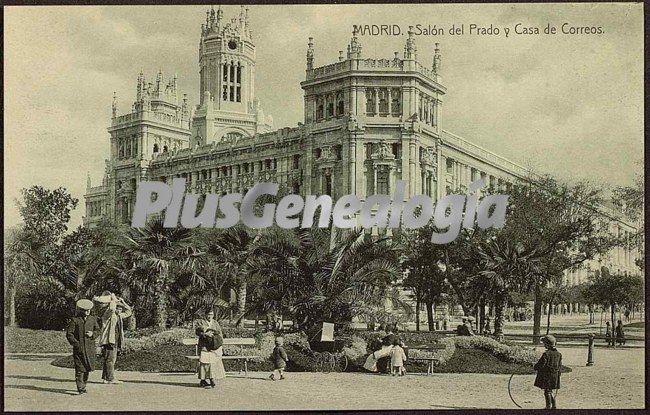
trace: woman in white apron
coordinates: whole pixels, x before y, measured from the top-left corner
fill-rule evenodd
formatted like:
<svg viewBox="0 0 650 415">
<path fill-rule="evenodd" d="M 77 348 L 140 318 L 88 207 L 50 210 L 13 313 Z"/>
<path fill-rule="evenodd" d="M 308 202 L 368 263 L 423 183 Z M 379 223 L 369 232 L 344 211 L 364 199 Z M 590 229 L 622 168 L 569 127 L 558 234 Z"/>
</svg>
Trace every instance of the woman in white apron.
<svg viewBox="0 0 650 415">
<path fill-rule="evenodd" d="M 224 379 L 226 375 L 222 360 L 223 352 L 223 338 L 220 332 L 205 326 L 201 326 L 196 330 L 199 337 L 198 345 L 199 351 L 199 360 L 198 375 L 201 387 L 210 387 L 214 388 L 216 386 L 215 379 Z"/>
</svg>

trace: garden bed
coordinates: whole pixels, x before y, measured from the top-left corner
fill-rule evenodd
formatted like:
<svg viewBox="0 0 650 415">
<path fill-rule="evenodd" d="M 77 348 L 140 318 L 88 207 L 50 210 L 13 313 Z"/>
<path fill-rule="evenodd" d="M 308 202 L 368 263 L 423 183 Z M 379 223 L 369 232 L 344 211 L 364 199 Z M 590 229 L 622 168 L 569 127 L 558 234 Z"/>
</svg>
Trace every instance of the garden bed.
<svg viewBox="0 0 650 415">
<path fill-rule="evenodd" d="M 4 335 L 4 353 L 71 353 L 72 349 L 67 340 L 64 331 L 46 330 L 37 330 L 14 327 L 5 327 Z"/>
</svg>

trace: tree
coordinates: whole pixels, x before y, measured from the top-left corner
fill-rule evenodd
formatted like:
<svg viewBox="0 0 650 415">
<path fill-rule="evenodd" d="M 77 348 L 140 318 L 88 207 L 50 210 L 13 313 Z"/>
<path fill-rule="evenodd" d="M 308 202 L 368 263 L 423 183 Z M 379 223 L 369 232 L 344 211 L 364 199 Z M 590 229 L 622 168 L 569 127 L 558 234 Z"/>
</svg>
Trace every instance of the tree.
<svg viewBox="0 0 650 415">
<path fill-rule="evenodd" d="M 403 282 L 404 286 L 412 289 L 416 300 L 416 330 L 420 331 L 420 322 L 419 318 L 421 303 L 426 305 L 429 332 L 434 330 L 434 304 L 440 302 L 448 290 L 449 286 L 446 280 L 446 275 L 441 268 L 440 261 L 444 259 L 444 247 L 431 243 L 431 235 L 434 229 L 433 224 L 429 225 L 403 233 L 401 241 L 404 247 L 405 260 L 402 265 L 409 273 Z"/>
<path fill-rule="evenodd" d="M 531 259 L 535 259 L 536 272 L 529 275 L 533 280 L 532 288 L 535 298 L 533 318 L 533 342 L 538 342 L 541 328 L 542 292 L 547 285 L 560 286 L 563 274 L 568 270 L 579 266 L 586 261 L 606 252 L 619 242 L 609 233 L 607 220 L 599 211 L 602 201 L 602 189 L 595 188 L 586 183 L 568 184 L 559 183 L 551 177 L 545 176 L 526 183 L 520 183 L 513 186 L 509 192 L 509 203 L 506 224 L 504 231 L 510 240 L 517 241 L 523 248 L 523 253 Z"/>
<path fill-rule="evenodd" d="M 391 285 L 401 273 L 398 263 L 400 251 L 398 245 L 389 239 L 364 238 L 362 233 L 353 231 L 343 235 L 329 250 L 330 236 L 328 231 L 316 229 L 296 229 L 293 240 L 270 234 L 256 251 L 257 265 L 255 272 L 265 277 L 265 286 L 273 299 L 280 307 L 290 311 L 300 327 L 308 331 L 314 330 L 322 322 L 347 323 L 355 316 L 367 311 L 368 307 L 382 307 L 387 298 L 396 305 L 405 309 L 409 306 L 390 293 L 396 294 Z"/>
<path fill-rule="evenodd" d="M 636 264 L 643 273 L 645 264 L 644 245 L 645 230 L 644 223 L 644 179 L 642 174 L 638 174 L 635 178 L 633 186 L 616 187 L 614 190 L 612 200 L 616 206 L 620 208 L 626 217 L 637 223 L 637 229 L 630 240 L 631 248 L 635 248 L 639 250 L 640 254 L 638 259 L 636 260 Z"/>
<path fill-rule="evenodd" d="M 605 307 L 611 307 L 611 320 L 613 325 L 615 325 L 615 307 L 638 303 L 643 300 L 643 296 L 639 294 L 644 292 L 644 279 L 639 275 L 633 275 L 621 273 L 611 273 L 607 267 L 603 267 L 593 274 L 583 294 L 594 304 L 599 304 Z"/>
<path fill-rule="evenodd" d="M 57 245 L 67 230 L 71 211 L 77 206 L 78 200 L 70 196 L 66 189 L 61 187 L 54 190 L 50 190 L 39 186 L 33 186 L 21 191 L 23 201 L 16 201 L 23 220 L 22 224 L 13 231 L 9 239 L 5 239 L 5 255 L 7 263 L 5 267 L 5 280 L 8 309 L 8 318 L 6 323 L 10 325 L 16 325 L 16 297 L 19 284 L 23 284 L 34 279 L 50 279 L 50 286 L 60 286 L 69 287 L 69 281 L 63 280 L 57 280 L 57 276 L 53 275 L 58 264 Z M 63 293 L 69 294 L 65 289 Z"/>
<path fill-rule="evenodd" d="M 169 288 L 175 277 L 174 268 L 179 268 L 186 264 L 191 257 L 189 253 L 190 230 L 181 227 L 165 228 L 162 219 L 158 218 L 149 223 L 143 228 L 131 228 L 124 238 L 124 254 L 132 260 L 135 268 L 145 272 L 135 273 L 146 280 L 142 282 L 151 292 L 154 303 L 154 325 L 160 329 L 164 329 L 167 323 L 169 295 Z"/>
<path fill-rule="evenodd" d="M 260 233 L 251 231 L 241 225 L 226 229 L 220 233 L 210 233 L 204 242 L 205 244 L 205 251 L 209 258 L 213 259 L 213 265 L 220 268 L 222 273 L 227 276 L 228 280 L 232 286 L 236 287 L 237 291 L 237 312 L 236 321 L 238 326 L 243 326 L 243 321 L 246 314 L 246 304 L 248 285 L 248 281 L 251 276 L 250 261 L 258 241 L 260 237 Z"/>
</svg>

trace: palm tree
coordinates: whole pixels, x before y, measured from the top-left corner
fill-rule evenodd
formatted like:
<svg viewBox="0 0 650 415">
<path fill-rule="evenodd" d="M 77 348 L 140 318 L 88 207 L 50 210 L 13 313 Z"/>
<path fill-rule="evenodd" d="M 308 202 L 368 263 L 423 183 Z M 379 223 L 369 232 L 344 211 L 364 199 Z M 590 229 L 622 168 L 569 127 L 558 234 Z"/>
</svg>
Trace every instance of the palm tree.
<svg viewBox="0 0 650 415">
<path fill-rule="evenodd" d="M 530 292 L 537 281 L 537 277 L 541 272 L 539 264 L 541 260 L 534 249 L 527 252 L 521 243 L 512 243 L 504 233 L 498 233 L 488 238 L 478 245 L 483 270 L 479 273 L 482 278 L 477 281 L 481 285 L 485 292 L 493 298 L 495 309 L 494 334 L 498 336 L 503 333 L 503 313 L 511 294 L 515 292 Z"/>
<path fill-rule="evenodd" d="M 188 251 L 191 232 L 187 229 L 178 227 L 170 228 L 164 228 L 162 219 L 156 219 L 143 228 L 131 228 L 126 236 L 125 254 L 133 260 L 136 267 L 147 271 L 146 275 L 150 278 L 147 284 L 151 290 L 154 303 L 154 321 L 156 326 L 161 329 L 166 328 L 167 316 L 167 310 L 169 299 L 169 286 L 175 276 L 169 271 L 176 267 L 183 266 L 189 259 Z"/>
<path fill-rule="evenodd" d="M 361 233 L 354 231 L 335 243 L 330 251 L 330 239 L 326 231 L 306 229 L 298 229 L 293 240 L 279 238 L 275 235 L 269 235 L 257 250 L 258 268 L 253 271 L 265 277 L 270 299 L 289 310 L 302 328 L 309 330 L 324 321 L 339 323 L 349 322 L 351 318 L 367 311 L 369 306 L 381 307 L 393 291 L 392 283 L 401 273 L 398 259 L 399 255 L 398 246 L 389 239 L 372 240 L 361 237 Z M 406 307 L 395 294 L 394 303 Z"/>
<path fill-rule="evenodd" d="M 204 251 L 213 268 L 219 268 L 222 276 L 226 276 L 225 280 L 229 281 L 232 286 L 236 287 L 237 301 L 237 311 L 236 320 L 238 326 L 243 326 L 243 320 L 246 314 L 246 304 L 248 285 L 251 275 L 251 259 L 261 235 L 259 232 L 253 232 L 242 226 L 236 226 L 219 233 L 209 232 L 204 243 Z"/>
</svg>

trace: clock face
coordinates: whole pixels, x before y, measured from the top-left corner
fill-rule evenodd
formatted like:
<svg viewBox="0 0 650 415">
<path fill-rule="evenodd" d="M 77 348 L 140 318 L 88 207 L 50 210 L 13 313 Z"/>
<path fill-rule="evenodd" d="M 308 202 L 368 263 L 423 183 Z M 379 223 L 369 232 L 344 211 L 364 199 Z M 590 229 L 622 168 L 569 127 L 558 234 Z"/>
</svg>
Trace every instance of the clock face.
<svg viewBox="0 0 650 415">
<path fill-rule="evenodd" d="M 233 40 L 232 40 L 228 42 L 228 45 L 229 49 L 233 50 L 237 49 L 237 42 Z"/>
</svg>

